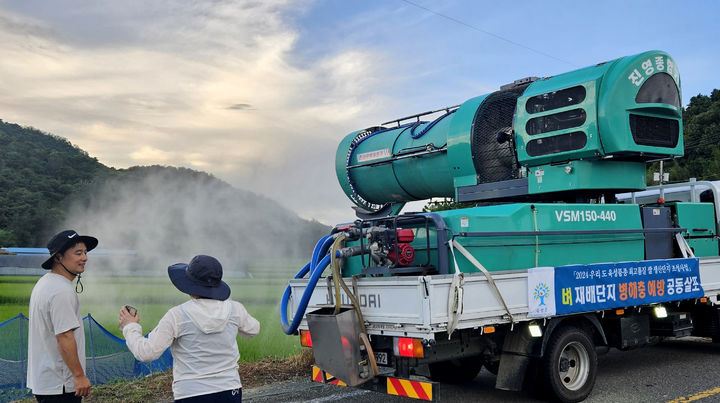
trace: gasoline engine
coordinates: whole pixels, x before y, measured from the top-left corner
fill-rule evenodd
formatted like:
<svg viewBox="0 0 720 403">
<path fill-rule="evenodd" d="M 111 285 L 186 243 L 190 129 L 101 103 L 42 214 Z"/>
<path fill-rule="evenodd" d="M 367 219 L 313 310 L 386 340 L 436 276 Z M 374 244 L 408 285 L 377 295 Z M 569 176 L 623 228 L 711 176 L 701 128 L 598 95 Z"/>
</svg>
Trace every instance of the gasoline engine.
<svg viewBox="0 0 720 403">
<path fill-rule="evenodd" d="M 370 227 L 364 230 L 354 227 L 346 227 L 342 229 L 348 234 L 344 241 L 356 241 L 363 237 L 366 243 L 356 246 L 345 248 L 339 250 L 340 257 L 345 258 L 365 254 L 369 255 L 370 261 L 377 266 L 408 266 L 414 259 L 415 253 L 414 249 L 410 243 L 414 238 L 413 230 L 409 229 L 397 229 L 389 228 L 384 225 Z"/>
</svg>

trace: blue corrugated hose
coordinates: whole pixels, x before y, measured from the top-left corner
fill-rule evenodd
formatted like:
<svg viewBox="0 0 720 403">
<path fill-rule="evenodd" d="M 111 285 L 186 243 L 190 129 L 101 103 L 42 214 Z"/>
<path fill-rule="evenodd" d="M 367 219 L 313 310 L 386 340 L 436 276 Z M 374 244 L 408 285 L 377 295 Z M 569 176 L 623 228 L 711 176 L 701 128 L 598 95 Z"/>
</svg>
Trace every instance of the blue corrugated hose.
<svg viewBox="0 0 720 403">
<path fill-rule="evenodd" d="M 296 279 L 303 278 L 308 272 L 310 273 L 309 282 L 303 294 L 297 311 L 292 321 L 292 323 L 288 324 L 287 315 L 287 308 L 291 293 L 291 288 L 289 284 L 283 294 L 281 301 L 280 318 L 283 330 L 287 335 L 295 333 L 305 313 L 310 298 L 313 292 L 317 282 L 325 268 L 327 267 L 330 261 L 330 255 L 327 253 L 334 240 L 333 235 L 327 235 L 320 239 L 315 246 L 311 260 L 293 277 Z M 339 252 L 337 252 L 335 257 L 339 257 Z"/>
<path fill-rule="evenodd" d="M 427 123 L 425 122 L 417 122 L 412 126 L 410 135 L 413 139 L 417 139 L 421 137 L 430 130 L 433 126 L 446 117 L 456 112 L 458 110 L 456 109 L 447 112 L 430 123 L 419 133 L 415 133 L 415 129 L 422 123 Z"/>
</svg>

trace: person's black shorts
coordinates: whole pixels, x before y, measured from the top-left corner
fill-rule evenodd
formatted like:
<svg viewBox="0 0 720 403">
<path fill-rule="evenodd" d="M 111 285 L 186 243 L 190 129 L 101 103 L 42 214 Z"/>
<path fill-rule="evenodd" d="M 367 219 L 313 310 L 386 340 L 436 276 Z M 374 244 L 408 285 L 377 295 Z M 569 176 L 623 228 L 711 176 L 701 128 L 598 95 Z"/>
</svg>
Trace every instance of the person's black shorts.
<svg viewBox="0 0 720 403">
<path fill-rule="evenodd" d="M 239 389 L 229 390 L 210 394 L 195 396 L 183 399 L 175 400 L 176 403 L 202 403 L 206 402 L 217 403 L 234 403 L 242 401 L 242 388 Z"/>
<path fill-rule="evenodd" d="M 79 403 L 83 400 L 81 396 L 76 396 L 74 392 L 67 392 L 62 394 L 54 395 L 34 395 L 38 403 Z M 63 387 L 63 391 L 65 390 Z"/>
</svg>

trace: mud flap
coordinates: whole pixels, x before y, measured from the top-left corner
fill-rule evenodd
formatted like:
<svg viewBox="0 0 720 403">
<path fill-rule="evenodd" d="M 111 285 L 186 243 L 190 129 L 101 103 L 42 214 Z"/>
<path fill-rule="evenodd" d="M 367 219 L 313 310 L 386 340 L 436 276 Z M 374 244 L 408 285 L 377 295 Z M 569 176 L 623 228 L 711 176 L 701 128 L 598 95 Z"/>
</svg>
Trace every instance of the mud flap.
<svg viewBox="0 0 720 403">
<path fill-rule="evenodd" d="M 496 381 L 496 389 L 512 391 L 521 391 L 523 388 L 526 374 L 531 365 L 533 358 L 538 356 L 542 343 L 542 338 L 533 338 L 530 335 L 526 325 L 515 327 L 514 331 L 508 333 L 505 339 Z"/>
<path fill-rule="evenodd" d="M 500 364 L 496 380 L 495 388 L 497 389 L 511 391 L 521 391 L 523 388 L 524 379 L 531 360 L 531 357 L 507 353 L 503 353 L 501 357 Z"/>
</svg>

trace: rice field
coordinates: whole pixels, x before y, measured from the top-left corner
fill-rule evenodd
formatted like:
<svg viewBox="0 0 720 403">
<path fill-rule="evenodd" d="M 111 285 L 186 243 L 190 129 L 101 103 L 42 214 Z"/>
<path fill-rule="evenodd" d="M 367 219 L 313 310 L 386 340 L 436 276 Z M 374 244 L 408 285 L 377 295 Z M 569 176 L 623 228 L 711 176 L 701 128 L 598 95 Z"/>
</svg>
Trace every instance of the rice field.
<svg viewBox="0 0 720 403">
<path fill-rule="evenodd" d="M 106 329 L 117 336 L 123 337 L 118 328 L 118 312 L 123 305 L 128 304 L 137 307 L 144 333 L 150 332 L 170 307 L 187 301 L 189 297 L 176 289 L 167 277 L 99 277 L 89 273 L 82 280 L 85 289 L 79 296 L 83 314 L 90 314 Z M 242 361 L 255 361 L 265 357 L 285 357 L 297 354 L 301 351 L 298 337 L 285 335 L 282 331 L 279 320 L 280 297 L 288 281 L 300 267 L 298 262 L 274 263 L 272 270 L 251 269 L 254 278 L 225 279 L 232 291 L 231 298 L 242 303 L 251 314 L 261 322 L 261 332 L 251 340 L 239 335 L 238 344 Z M 32 289 L 39 277 L 23 276 L 0 276 L 0 323 L 21 313 L 27 316 L 29 300 Z"/>
</svg>

